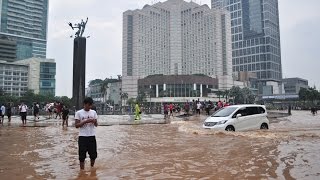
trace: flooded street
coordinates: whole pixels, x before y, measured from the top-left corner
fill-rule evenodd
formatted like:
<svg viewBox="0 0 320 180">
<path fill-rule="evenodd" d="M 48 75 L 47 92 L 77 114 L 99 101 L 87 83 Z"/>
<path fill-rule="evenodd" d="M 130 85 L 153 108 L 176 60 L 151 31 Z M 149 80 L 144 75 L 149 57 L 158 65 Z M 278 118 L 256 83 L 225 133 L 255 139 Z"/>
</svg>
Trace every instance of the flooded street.
<svg viewBox="0 0 320 180">
<path fill-rule="evenodd" d="M 266 131 L 236 132 L 218 132 L 202 129 L 201 124 L 205 117 L 189 119 L 191 121 L 172 121 L 171 124 L 157 125 L 109 126 L 97 127 L 98 157 L 95 168 L 89 168 L 89 158 L 86 162 L 86 170 L 80 173 L 79 169 L 77 136 L 78 138 L 78 130 L 72 127 L 64 128 L 60 126 L 40 127 L 24 127 L 8 126 L 0 127 L 0 179 L 320 179 L 320 155 L 319 151 L 320 143 L 320 116 L 313 117 L 307 112 L 294 112 L 292 117 L 271 121 L 270 130 Z"/>
</svg>

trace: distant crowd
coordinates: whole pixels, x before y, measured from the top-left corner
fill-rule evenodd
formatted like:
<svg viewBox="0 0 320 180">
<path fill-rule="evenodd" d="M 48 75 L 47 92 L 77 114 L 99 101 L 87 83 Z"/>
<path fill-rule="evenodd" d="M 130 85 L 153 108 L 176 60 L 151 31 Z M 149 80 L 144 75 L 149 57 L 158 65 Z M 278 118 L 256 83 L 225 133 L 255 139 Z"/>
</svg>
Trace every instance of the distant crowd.
<svg viewBox="0 0 320 180">
<path fill-rule="evenodd" d="M 61 102 L 47 103 L 42 107 L 39 106 L 41 105 L 37 102 L 33 104 L 30 109 L 24 102 L 20 102 L 22 103 L 17 106 L 13 106 L 11 103 L 3 104 L 1 105 L 0 112 L 1 117 L 0 118 L 0 123 L 3 124 L 5 119 L 6 115 L 8 119 L 8 122 L 11 122 L 11 119 L 12 115 L 17 113 L 20 115 L 22 123 L 24 126 L 26 124 L 28 112 L 29 111 L 31 110 L 34 117 L 34 121 L 36 121 L 40 119 L 39 115 L 40 113 L 40 109 L 44 110 L 48 119 L 55 118 L 56 120 L 59 116 L 59 119 L 63 119 L 63 127 L 64 125 L 68 126 L 68 119 L 70 111 L 68 106 L 65 105 Z"/>
<path fill-rule="evenodd" d="M 181 110 L 184 110 L 185 115 L 190 115 L 190 113 L 200 115 L 204 110 L 206 113 L 206 115 L 210 115 L 210 111 L 216 111 L 224 107 L 230 106 L 231 105 L 227 102 L 223 102 L 219 100 L 218 102 L 206 101 L 200 101 L 199 99 L 197 100 L 193 100 L 190 102 L 188 101 L 181 105 L 173 103 L 164 103 L 163 106 L 164 118 L 170 118 L 170 116 L 174 117 L 174 113 L 180 113 Z"/>
</svg>

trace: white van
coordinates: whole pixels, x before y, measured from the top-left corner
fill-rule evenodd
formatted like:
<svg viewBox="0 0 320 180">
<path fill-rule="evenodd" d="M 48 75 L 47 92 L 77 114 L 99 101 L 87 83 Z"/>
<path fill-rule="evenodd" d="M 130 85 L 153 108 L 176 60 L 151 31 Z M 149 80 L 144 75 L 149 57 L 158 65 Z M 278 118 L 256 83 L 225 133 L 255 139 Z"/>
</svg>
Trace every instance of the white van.
<svg viewBox="0 0 320 180">
<path fill-rule="evenodd" d="M 269 121 L 267 118 L 267 112 L 265 106 L 259 105 L 234 105 L 223 108 L 216 112 L 211 116 L 206 119 L 202 127 L 208 129 L 213 129 L 231 131 L 242 131 L 246 130 L 265 129 L 269 129 Z"/>
</svg>

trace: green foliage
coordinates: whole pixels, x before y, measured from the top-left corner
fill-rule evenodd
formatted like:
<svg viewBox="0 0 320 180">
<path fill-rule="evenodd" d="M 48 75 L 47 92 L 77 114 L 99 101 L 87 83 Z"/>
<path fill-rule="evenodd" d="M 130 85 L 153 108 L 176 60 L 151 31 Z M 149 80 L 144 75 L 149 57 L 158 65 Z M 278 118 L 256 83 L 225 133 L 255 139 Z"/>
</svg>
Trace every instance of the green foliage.
<svg viewBox="0 0 320 180">
<path fill-rule="evenodd" d="M 221 97 L 221 95 L 222 97 L 224 93 L 222 91 L 218 91 L 214 93 L 218 96 L 220 102 Z"/>
<path fill-rule="evenodd" d="M 63 97 L 55 97 L 56 101 L 62 102 L 62 103 L 70 108 L 71 107 L 73 107 L 73 104 L 71 99 L 66 96 L 61 96 Z"/>
<path fill-rule="evenodd" d="M 128 99 L 128 93 L 124 92 L 123 91 L 120 95 L 121 99 L 122 100 L 120 101 L 124 100 L 124 104 L 126 104 L 126 100 Z M 123 102 L 121 102 L 121 103 L 122 103 Z"/>
<path fill-rule="evenodd" d="M 109 84 L 108 79 L 105 79 L 101 84 L 101 92 L 103 93 L 104 97 L 104 102 L 106 100 L 107 94 L 107 89 L 109 88 L 108 84 L 108 82 Z"/>
<path fill-rule="evenodd" d="M 230 95 L 230 90 L 226 90 L 224 91 L 223 92 L 223 97 L 225 97 L 225 101 L 228 102 L 228 99 Z"/>
<path fill-rule="evenodd" d="M 130 98 L 130 100 L 129 98 L 127 102 L 131 107 L 135 105 L 136 101 L 134 98 Z"/>
<path fill-rule="evenodd" d="M 314 88 L 301 88 L 299 92 L 299 99 L 303 101 L 304 101 L 305 104 L 307 100 L 308 101 L 312 103 L 312 104 L 316 104 L 317 103 L 315 102 L 320 100 L 320 92 Z"/>
<path fill-rule="evenodd" d="M 159 97 L 168 97 L 169 93 L 167 90 L 164 90 L 160 91 L 159 95 L 161 96 Z"/>
<path fill-rule="evenodd" d="M 0 96 L 4 96 L 5 95 L 5 91 L 1 88 L 0 89 Z"/>
<path fill-rule="evenodd" d="M 96 79 L 91 81 L 90 80 L 89 85 L 93 85 L 100 84 L 104 81 L 100 79 Z"/>
<path fill-rule="evenodd" d="M 200 91 L 198 90 L 193 90 L 191 91 L 192 97 L 199 97 L 200 95 Z"/>
<path fill-rule="evenodd" d="M 192 75 L 196 76 L 209 77 L 207 75 L 199 73 L 195 73 L 197 74 L 192 74 Z"/>
<path fill-rule="evenodd" d="M 140 90 L 136 99 L 136 101 L 140 104 L 147 101 L 146 99 L 146 95 L 145 91 L 141 90 L 141 92 Z"/>
<path fill-rule="evenodd" d="M 235 104 L 251 104 L 255 102 L 255 96 L 250 89 L 246 87 L 242 89 L 241 88 L 237 86 L 234 86 L 230 89 L 229 96 L 234 98 L 233 99 L 233 100 Z"/>
</svg>

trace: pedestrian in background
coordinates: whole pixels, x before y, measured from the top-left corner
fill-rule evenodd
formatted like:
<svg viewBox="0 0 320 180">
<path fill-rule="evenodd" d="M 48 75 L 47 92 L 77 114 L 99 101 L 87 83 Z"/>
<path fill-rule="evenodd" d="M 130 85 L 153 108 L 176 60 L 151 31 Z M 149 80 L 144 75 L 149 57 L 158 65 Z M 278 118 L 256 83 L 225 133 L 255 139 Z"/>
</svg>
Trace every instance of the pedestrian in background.
<svg viewBox="0 0 320 180">
<path fill-rule="evenodd" d="M 3 103 L 0 108 L 0 122 L 3 126 L 5 114 L 6 109 Z"/>
<path fill-rule="evenodd" d="M 67 106 L 63 106 L 62 113 L 62 117 L 63 121 L 62 126 L 66 125 L 68 128 L 68 122 L 69 112 L 69 108 Z"/>
<path fill-rule="evenodd" d="M 34 103 L 33 110 L 34 120 L 39 119 L 39 111 L 40 107 L 38 103 Z"/>
<path fill-rule="evenodd" d="M 138 102 L 137 102 L 135 106 L 135 120 L 140 120 L 141 119 L 140 115 L 141 113 L 140 108 Z"/>
<path fill-rule="evenodd" d="M 23 101 L 19 107 L 19 110 L 21 118 L 23 125 L 27 124 L 26 123 L 27 112 L 28 108 L 27 105 L 23 104 L 25 103 Z"/>
<path fill-rule="evenodd" d="M 6 109 L 6 114 L 8 118 L 8 122 L 11 122 L 12 110 L 11 104 L 9 103 L 8 102 Z"/>
</svg>

